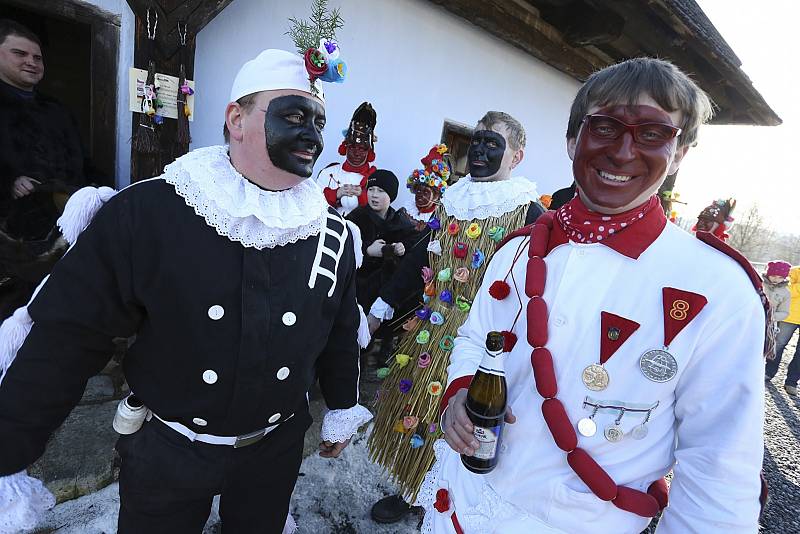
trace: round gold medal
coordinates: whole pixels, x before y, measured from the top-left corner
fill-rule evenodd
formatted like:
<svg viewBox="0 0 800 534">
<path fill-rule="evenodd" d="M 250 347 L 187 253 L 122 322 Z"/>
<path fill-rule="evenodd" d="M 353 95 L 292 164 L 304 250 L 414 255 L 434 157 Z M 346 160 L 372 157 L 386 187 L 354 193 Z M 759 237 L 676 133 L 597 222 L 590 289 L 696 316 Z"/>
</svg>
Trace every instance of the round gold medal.
<svg viewBox="0 0 800 534">
<path fill-rule="evenodd" d="M 603 366 L 596 364 L 591 364 L 582 371 L 582 381 L 587 388 L 593 391 L 600 391 L 606 389 L 609 383 L 609 375 Z"/>
</svg>

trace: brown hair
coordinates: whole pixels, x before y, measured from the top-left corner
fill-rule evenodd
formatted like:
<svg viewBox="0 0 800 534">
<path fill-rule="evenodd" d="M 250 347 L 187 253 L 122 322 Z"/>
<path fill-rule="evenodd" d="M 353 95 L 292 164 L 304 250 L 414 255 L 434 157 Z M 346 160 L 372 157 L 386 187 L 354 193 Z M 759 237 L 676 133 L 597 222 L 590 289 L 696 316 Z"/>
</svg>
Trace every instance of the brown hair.
<svg viewBox="0 0 800 534">
<path fill-rule="evenodd" d="M 251 111 L 255 104 L 258 93 L 251 93 L 253 94 L 246 95 L 240 98 L 236 101 L 240 106 L 244 113 L 248 113 Z M 225 143 L 229 145 L 230 139 L 230 134 L 226 123 L 224 123 L 223 128 L 223 135 Z"/>
<path fill-rule="evenodd" d="M 525 148 L 526 142 L 526 135 L 525 130 L 521 123 L 513 117 L 505 112 L 493 111 L 488 111 L 477 123 L 482 124 L 485 128 L 490 129 L 497 123 L 505 125 L 509 133 L 509 142 L 513 150 L 517 150 Z"/>
<path fill-rule="evenodd" d="M 41 41 L 37 35 L 25 26 L 11 19 L 0 19 L 0 46 L 4 43 L 7 37 L 11 35 L 15 35 L 29 40 L 39 45 L 40 49 L 42 48 Z"/>
<path fill-rule="evenodd" d="M 678 146 L 692 146 L 696 141 L 699 127 L 710 120 L 713 114 L 713 104 L 709 97 L 691 78 L 672 63 L 664 60 L 647 57 L 640 57 L 631 59 L 612 65 L 592 74 L 579 90 L 572 104 L 566 135 L 568 139 L 576 139 L 583 120 L 591 106 L 615 103 L 635 104 L 642 94 L 647 94 L 668 112 L 680 111 L 682 117 L 680 127 L 683 131 L 678 138 Z"/>
</svg>

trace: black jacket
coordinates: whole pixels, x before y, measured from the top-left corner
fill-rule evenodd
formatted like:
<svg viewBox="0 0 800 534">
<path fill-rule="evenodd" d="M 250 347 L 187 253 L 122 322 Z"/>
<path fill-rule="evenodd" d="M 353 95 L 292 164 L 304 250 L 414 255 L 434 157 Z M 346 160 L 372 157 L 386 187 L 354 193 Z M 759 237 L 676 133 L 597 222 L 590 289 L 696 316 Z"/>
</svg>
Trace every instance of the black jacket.
<svg viewBox="0 0 800 534">
<path fill-rule="evenodd" d="M 132 391 L 161 418 L 182 423 L 197 433 L 231 436 L 252 432 L 291 416 L 308 419 L 306 394 L 317 376 L 329 409 L 351 408 L 357 401 L 359 316 L 355 296 L 355 259 L 349 234 L 335 269 L 335 258 L 318 252 L 318 236 L 270 249 L 247 248 L 220 235 L 160 178 L 136 184 L 112 197 L 57 266 L 29 308 L 34 325 L 0 387 L 0 476 L 23 470 L 43 453 L 46 441 L 79 400 L 88 379 L 102 369 L 112 353 L 112 338 L 137 336 L 124 361 L 124 371 Z M 346 224 L 330 207 L 332 233 L 322 232 L 326 244 L 337 248 Z M 311 265 L 321 257 L 322 266 L 336 273 L 333 279 L 319 275 L 311 289 Z M 207 420 L 207 425 L 196 424 L 197 419 Z"/>
<path fill-rule="evenodd" d="M 379 216 L 368 206 L 363 206 L 352 210 L 346 217 L 360 228 L 364 258 L 362 265 L 357 272 L 357 291 L 358 301 L 367 311 L 378 295 L 381 286 L 389 280 L 402 257 L 396 257 L 391 250 L 384 250 L 385 254 L 381 257 L 367 256 L 367 249 L 375 240 L 382 239 L 388 244 L 402 243 L 408 252 L 421 237 L 414 224 L 409 219 L 390 207 L 384 219 Z"/>
<path fill-rule="evenodd" d="M 43 239 L 52 228 L 58 216 L 52 197 L 53 191 L 70 194 L 87 183 L 88 160 L 85 159 L 78 126 L 72 114 L 56 100 L 36 92 L 32 98 L 24 98 L 12 87 L 0 81 L 0 229 L 15 239 Z M 25 175 L 42 182 L 35 192 L 15 201 L 12 196 L 15 178 Z"/>
</svg>

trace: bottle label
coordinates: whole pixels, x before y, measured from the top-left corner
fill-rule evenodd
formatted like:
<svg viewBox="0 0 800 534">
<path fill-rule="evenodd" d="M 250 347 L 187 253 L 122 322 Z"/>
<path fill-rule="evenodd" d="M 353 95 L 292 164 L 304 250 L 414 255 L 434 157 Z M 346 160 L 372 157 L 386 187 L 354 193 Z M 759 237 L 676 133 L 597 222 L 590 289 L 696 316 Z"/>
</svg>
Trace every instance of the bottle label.
<svg viewBox="0 0 800 534">
<path fill-rule="evenodd" d="M 502 425 L 492 427 L 487 427 L 473 426 L 473 434 L 479 445 L 478 449 L 472 456 L 481 460 L 490 460 L 496 457 L 497 447 L 499 441 Z"/>
</svg>

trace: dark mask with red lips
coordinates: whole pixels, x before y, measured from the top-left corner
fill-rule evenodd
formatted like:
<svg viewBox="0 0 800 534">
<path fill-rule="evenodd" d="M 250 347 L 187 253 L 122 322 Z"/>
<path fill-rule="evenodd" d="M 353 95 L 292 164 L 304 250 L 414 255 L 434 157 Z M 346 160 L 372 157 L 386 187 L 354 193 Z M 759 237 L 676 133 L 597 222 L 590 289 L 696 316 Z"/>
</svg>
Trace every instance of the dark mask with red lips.
<svg viewBox="0 0 800 534">
<path fill-rule="evenodd" d="M 489 177 L 495 175 L 499 171 L 506 149 L 506 140 L 500 133 L 489 130 L 478 130 L 473 133 L 468 152 L 468 158 L 469 172 L 472 177 L 483 178 Z"/>
<path fill-rule="evenodd" d="M 325 110 L 321 103 L 313 99 L 295 95 L 287 95 L 274 98 L 269 102 L 265 115 L 265 129 L 267 152 L 273 164 L 278 168 L 298 176 L 307 177 L 311 176 L 313 167 L 323 148 L 322 130 L 325 124 Z"/>
<path fill-rule="evenodd" d="M 616 139 L 601 139 L 592 134 L 584 123 L 579 132 L 573 159 L 573 172 L 579 188 L 591 204 L 598 208 L 606 208 L 610 210 L 631 209 L 644 202 L 657 191 L 666 176 L 676 152 L 677 139 L 671 139 L 662 146 L 646 146 L 635 142 L 629 130 Z M 646 105 L 611 105 L 592 112 L 612 117 L 631 125 L 656 122 L 675 126 L 669 114 L 662 109 Z M 613 176 L 629 177 L 629 179 L 614 179 Z"/>
</svg>

